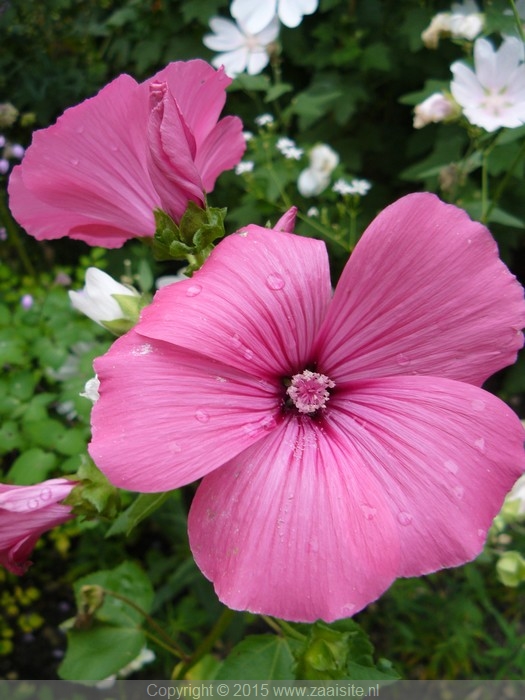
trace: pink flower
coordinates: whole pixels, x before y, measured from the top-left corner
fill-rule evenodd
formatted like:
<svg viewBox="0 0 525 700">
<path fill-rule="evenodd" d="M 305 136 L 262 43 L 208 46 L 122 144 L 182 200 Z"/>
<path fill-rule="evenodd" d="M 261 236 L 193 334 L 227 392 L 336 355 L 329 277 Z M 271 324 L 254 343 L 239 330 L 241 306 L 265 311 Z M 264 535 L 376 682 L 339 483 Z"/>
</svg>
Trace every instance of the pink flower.
<svg viewBox="0 0 525 700">
<path fill-rule="evenodd" d="M 24 573 L 31 564 L 28 559 L 37 541 L 43 533 L 73 518 L 70 507 L 58 503 L 67 497 L 75 486 L 75 482 L 62 478 L 56 478 L 31 486 L 21 486 L 0 484 L 0 564 L 13 573 L 20 575 Z"/>
<path fill-rule="evenodd" d="M 66 111 L 53 126 L 36 132 L 22 163 L 14 169 L 9 182 L 10 206 L 15 219 L 38 239 L 54 239 L 66 236 L 109 248 L 119 247 L 131 237 L 153 236 L 155 229 L 153 209 L 161 208 L 178 222 L 190 201 L 204 204 L 204 193 L 212 190 L 220 173 L 235 166 L 245 151 L 241 120 L 230 116 L 217 121 L 226 99 L 225 89 L 231 82 L 222 69 L 217 72 L 203 60 L 172 63 L 148 80 L 140 84 L 128 75 L 119 76 L 92 98 Z"/>
<path fill-rule="evenodd" d="M 410 577 L 461 564 L 475 557 L 482 549 L 487 532 L 508 491 L 524 469 L 523 430 L 519 420 L 501 400 L 479 388 L 487 377 L 515 360 L 525 319 L 523 290 L 501 261 L 488 230 L 458 209 L 429 194 L 414 194 L 397 201 L 376 218 L 357 245 L 332 296 L 327 254 L 323 242 L 251 225 L 221 242 L 201 270 L 190 279 L 161 289 L 134 329 L 119 339 L 94 365 L 100 381 L 100 398 L 93 408 L 91 456 L 116 486 L 144 492 L 171 490 L 203 477 L 189 514 L 189 541 L 198 566 L 214 584 L 219 598 L 229 606 L 298 621 L 331 620 L 352 615 L 382 594 L 396 577 Z"/>
</svg>

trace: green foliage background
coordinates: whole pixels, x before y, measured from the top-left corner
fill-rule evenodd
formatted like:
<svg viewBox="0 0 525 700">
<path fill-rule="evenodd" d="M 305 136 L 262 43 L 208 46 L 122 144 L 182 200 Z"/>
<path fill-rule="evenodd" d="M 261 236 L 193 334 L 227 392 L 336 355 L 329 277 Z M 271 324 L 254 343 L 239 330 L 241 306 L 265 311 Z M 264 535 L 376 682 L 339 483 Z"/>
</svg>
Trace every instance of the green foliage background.
<svg viewBox="0 0 525 700">
<path fill-rule="evenodd" d="M 175 672 L 185 678 L 379 678 L 400 675 L 406 678 L 524 678 L 525 672 L 524 577 L 504 587 L 495 566 L 508 550 L 524 552 L 525 528 L 517 517 L 500 520 L 481 559 L 460 569 L 396 583 L 389 592 L 354 619 L 330 625 L 291 625 L 280 629 L 251 615 L 225 611 L 193 563 L 186 539 L 186 514 L 192 495 L 191 487 L 165 498 L 162 504 L 121 494 L 126 511 L 114 525 L 102 518 L 73 521 L 44 538 L 33 557 L 36 563 L 24 579 L 1 573 L 0 676 L 54 678 L 68 639 L 68 652 L 59 672 L 72 679 L 81 671 L 100 678 L 116 671 L 148 641 L 157 654 L 155 663 L 139 672 L 144 677 L 170 677 L 174 664 L 172 639 L 183 654 Z M 287 135 L 304 148 L 326 141 L 342 156 L 338 173 L 367 178 L 374 187 L 353 212 L 358 234 L 382 207 L 403 194 L 426 188 L 480 216 L 481 202 L 481 157 L 488 143 L 459 124 L 429 126 L 419 132 L 412 128 L 412 106 L 450 79 L 450 63 L 466 55 L 466 45 L 444 39 L 436 52 L 424 48 L 419 35 L 437 11 L 450 9 L 448 3 L 413 0 L 321 0 L 318 11 L 295 29 L 282 28 L 280 63 L 259 76 L 239 76 L 230 89 L 227 111 L 241 116 L 247 130 L 256 131 L 254 118 L 268 111 L 278 119 L 276 130 L 261 131 L 248 153 L 257 165 L 252 179 L 226 173 L 209 199 L 214 206 L 228 205 L 227 229 L 276 219 L 291 201 L 304 213 L 313 202 L 300 196 L 294 184 L 305 163 L 287 162 L 274 151 L 278 136 Z M 171 263 L 153 264 L 136 242 L 111 253 L 66 240 L 38 244 L 20 231 L 9 217 L 3 176 L 0 211 L 8 239 L 0 242 L 0 378 L 0 450 L 2 480 L 24 484 L 78 470 L 89 434 L 89 402 L 77 396 L 92 373 L 91 361 L 112 343 L 109 334 L 71 309 L 66 289 L 82 287 L 86 266 L 97 265 L 151 293 L 155 276 L 176 271 Z M 106 83 L 124 71 L 143 81 L 170 61 L 213 57 L 202 43 L 211 15 L 228 16 L 228 3 L 217 0 L 48 0 L 4 0 L 0 5 L 0 102 L 10 102 L 21 112 L 18 121 L 3 133 L 11 140 L 29 145 L 32 130 L 48 126 L 67 108 L 96 93 Z M 519 277 L 524 272 L 524 128 L 509 131 L 493 144 L 487 170 L 493 193 L 504 184 L 488 220 L 505 260 Z M 304 217 L 299 232 L 325 237 L 332 253 L 334 281 L 348 254 L 346 214 L 340 212 L 337 195 L 327 191 L 321 200 L 327 219 L 318 231 Z M 158 622 L 162 633 L 152 628 L 148 618 L 115 599 L 90 613 L 89 633 L 67 624 L 62 632 L 57 628 L 83 605 L 78 580 L 87 585 L 104 585 L 118 595 L 127 596 Z M 523 362 L 494 378 L 489 387 L 522 413 L 525 369 Z M 508 2 L 484 2 L 489 34 L 509 27 Z M 93 488 L 94 509 L 114 508 L 113 501 Z M 442 188 L 442 169 L 452 167 L 454 186 Z M 24 294 L 33 295 L 33 307 L 26 309 L 19 303 Z"/>
</svg>

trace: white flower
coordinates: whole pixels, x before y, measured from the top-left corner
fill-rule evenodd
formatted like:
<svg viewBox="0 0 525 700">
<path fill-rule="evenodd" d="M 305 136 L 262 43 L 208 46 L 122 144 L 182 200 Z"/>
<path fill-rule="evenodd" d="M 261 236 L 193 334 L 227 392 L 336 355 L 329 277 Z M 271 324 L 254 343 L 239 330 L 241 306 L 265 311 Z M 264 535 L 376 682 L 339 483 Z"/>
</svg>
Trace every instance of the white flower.
<svg viewBox="0 0 525 700">
<path fill-rule="evenodd" d="M 282 151 L 283 155 L 288 159 L 299 160 L 302 158 L 304 152 L 303 149 L 296 147 L 291 147 Z"/>
<path fill-rule="evenodd" d="M 314 207 L 310 207 L 307 211 L 307 216 L 311 218 L 314 218 L 319 216 L 319 212 L 320 213 L 318 208 L 313 206 Z"/>
<path fill-rule="evenodd" d="M 508 495 L 506 499 L 507 502 L 517 502 L 517 514 L 525 514 L 525 475 L 522 475 L 515 484 L 511 491 Z"/>
<path fill-rule="evenodd" d="M 330 176 L 339 163 L 339 157 L 337 153 L 326 144 L 318 144 L 312 148 L 309 154 L 310 162 L 310 166 L 300 173 L 297 185 L 298 189 L 302 196 L 307 197 L 316 196 L 325 190 L 330 183 Z"/>
<path fill-rule="evenodd" d="M 362 179 L 353 179 L 349 182 L 341 178 L 342 179 L 337 180 L 332 189 L 333 191 L 343 195 L 354 195 L 365 196 L 371 188 L 371 184 L 369 181 Z"/>
<path fill-rule="evenodd" d="M 261 127 L 272 124 L 274 122 L 274 118 L 271 114 L 267 113 L 260 115 L 255 118 L 255 122 L 257 126 Z"/>
<path fill-rule="evenodd" d="M 414 128 L 419 129 L 430 123 L 435 123 L 443 121 L 454 113 L 454 106 L 450 100 L 442 93 L 434 93 L 414 108 L 414 119 L 413 124 Z"/>
<path fill-rule="evenodd" d="M 259 32 L 273 20 L 278 17 L 281 23 L 288 27 L 294 28 L 300 24 L 304 15 L 309 15 L 316 11 L 318 4 L 318 0 L 233 0 L 230 10 L 232 16 L 248 30 L 253 33 Z"/>
<path fill-rule="evenodd" d="M 523 46 L 521 41 L 513 37 L 506 37 L 500 47 L 496 51 L 490 42 L 482 38 L 475 41 L 474 48 L 474 71 L 458 60 L 450 67 L 454 77 L 451 83 L 452 95 L 461 107 L 465 116 L 469 122 L 491 132 L 501 127 L 515 128 L 525 123 L 525 66 L 522 62 Z"/>
<path fill-rule="evenodd" d="M 282 153 L 283 153 L 288 149 L 295 147 L 295 142 L 291 139 L 287 137 L 282 137 L 280 138 L 279 138 L 276 144 L 277 149 Z"/>
<path fill-rule="evenodd" d="M 253 133 L 249 131 L 243 131 L 243 137 L 246 143 L 252 140 L 254 137 Z"/>
<path fill-rule="evenodd" d="M 258 74 L 268 65 L 269 59 L 268 46 L 276 40 L 279 32 L 279 20 L 274 19 L 259 30 L 251 32 L 240 22 L 236 23 L 230 20 L 217 17 L 210 19 L 210 26 L 213 34 L 204 35 L 203 42 L 211 50 L 220 52 L 211 62 L 217 68 L 224 66 L 225 72 L 232 78 L 245 71 L 252 75 Z"/>
<path fill-rule="evenodd" d="M 100 325 L 104 325 L 104 323 L 119 320 L 128 317 L 121 307 L 114 295 L 131 296 L 138 300 L 140 296 L 136 290 L 121 284 L 103 271 L 93 267 L 89 267 L 86 272 L 85 285 L 84 290 L 68 292 L 73 307 Z"/>
<path fill-rule="evenodd" d="M 422 38 L 423 42 L 427 48 L 437 48 L 441 36 L 449 35 L 455 38 L 462 38 L 472 41 L 479 35 L 483 28 L 484 24 L 484 16 L 479 10 L 479 8 L 474 0 L 465 0 L 464 4 L 458 3 L 453 3 L 450 12 L 439 13 L 433 17 L 430 24 L 422 34 Z"/>
<path fill-rule="evenodd" d="M 235 167 L 235 172 L 238 176 L 245 173 L 252 172 L 254 167 L 254 162 L 252 161 L 240 161 Z"/>
</svg>

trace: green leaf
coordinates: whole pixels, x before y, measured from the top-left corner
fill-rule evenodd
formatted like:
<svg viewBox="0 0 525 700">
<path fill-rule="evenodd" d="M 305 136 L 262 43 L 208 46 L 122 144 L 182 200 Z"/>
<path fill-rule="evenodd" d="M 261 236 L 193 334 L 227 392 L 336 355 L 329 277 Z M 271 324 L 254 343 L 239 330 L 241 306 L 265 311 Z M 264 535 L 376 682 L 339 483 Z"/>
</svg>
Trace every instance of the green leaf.
<svg viewBox="0 0 525 700">
<path fill-rule="evenodd" d="M 490 212 L 488 219 L 488 223 L 496 223 L 507 226 L 521 229 L 525 229 L 525 222 L 521 219 L 503 210 L 498 207 L 494 207 Z M 461 206 L 466 210 L 473 219 L 480 221 L 482 216 L 482 203 L 478 201 L 472 201 L 470 202 L 462 202 Z M 487 202 L 487 206 L 490 206 L 490 202 Z"/>
<path fill-rule="evenodd" d="M 290 680 L 295 678 L 294 669 L 294 650 L 296 653 L 301 642 L 272 635 L 256 635 L 246 637 L 243 641 L 236 645 L 219 670 L 216 677 L 217 680 Z"/>
<path fill-rule="evenodd" d="M 105 590 L 114 592 L 129 599 L 146 613 L 150 611 L 154 593 L 150 580 L 138 565 L 130 561 L 125 561 L 116 568 L 109 570 L 101 570 L 88 575 L 76 581 L 74 587 L 77 604 L 80 610 L 82 601 L 81 590 L 83 586 L 99 586 Z M 95 614 L 96 619 L 101 622 L 128 628 L 137 627 L 142 623 L 143 617 L 141 613 L 120 599 L 106 594 L 102 604 Z"/>
<path fill-rule="evenodd" d="M 27 450 L 17 458 L 11 467 L 8 473 L 9 480 L 21 485 L 30 485 L 46 479 L 57 463 L 57 457 L 53 454 L 35 447 Z"/>
<path fill-rule="evenodd" d="M 10 452 L 15 449 L 19 449 L 22 444 L 22 440 L 18 430 L 17 424 L 13 421 L 5 421 L 0 427 L 0 454 L 5 454 Z"/>
<path fill-rule="evenodd" d="M 238 74 L 234 80 L 230 88 L 231 91 L 242 90 L 249 91 L 263 91 L 265 92 L 269 89 L 270 81 L 267 75 L 258 75 Z"/>
<path fill-rule="evenodd" d="M 67 634 L 68 643 L 66 655 L 58 670 L 60 677 L 65 680 L 102 680 L 116 673 L 136 658 L 146 642 L 144 634 L 141 630 L 133 627 L 114 626 L 106 624 L 96 623 L 91 629 L 83 630 L 70 629 Z"/>
<path fill-rule="evenodd" d="M 127 509 L 118 516 L 106 533 L 106 537 L 109 537 L 121 534 L 129 535 L 134 528 L 143 520 L 154 512 L 168 499 L 171 494 L 169 491 L 164 493 L 152 493 L 140 494 Z"/>
<path fill-rule="evenodd" d="M 280 83 L 271 86 L 268 90 L 264 100 L 265 103 L 269 103 L 277 99 L 283 95 L 288 93 L 293 90 L 293 85 L 286 83 Z"/>
</svg>

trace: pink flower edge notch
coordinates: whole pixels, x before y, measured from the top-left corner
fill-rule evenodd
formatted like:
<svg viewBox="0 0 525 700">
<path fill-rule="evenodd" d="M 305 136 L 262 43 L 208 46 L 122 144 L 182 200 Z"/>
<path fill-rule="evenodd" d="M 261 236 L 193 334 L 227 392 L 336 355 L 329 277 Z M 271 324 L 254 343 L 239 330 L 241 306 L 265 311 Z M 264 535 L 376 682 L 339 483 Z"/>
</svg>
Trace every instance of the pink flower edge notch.
<svg viewBox="0 0 525 700">
<path fill-rule="evenodd" d="M 19 575 L 23 574 L 32 563 L 28 560 L 38 539 L 47 531 L 73 518 L 70 507 L 59 503 L 69 496 L 76 483 L 67 479 L 56 478 L 31 486 L 21 486 L 0 484 L 0 564 L 13 573 Z"/>
<path fill-rule="evenodd" d="M 9 183 L 10 207 L 14 217 L 31 235 L 40 240 L 69 237 L 108 248 L 120 247 L 129 238 L 153 236 L 155 229 L 153 210 L 160 208 L 179 221 L 190 200 L 203 206 L 205 193 L 212 191 L 219 173 L 235 166 L 245 151 L 241 120 L 231 116 L 218 120 L 226 99 L 225 90 L 231 81 L 222 70 L 217 71 L 202 60 L 172 63 L 151 78 L 140 84 L 128 75 L 120 75 L 93 97 L 67 110 L 54 125 L 36 132 L 21 164 L 13 170 Z"/>
<path fill-rule="evenodd" d="M 100 398 L 93 408 L 91 456 L 116 486 L 144 492 L 173 489 L 202 477 L 189 514 L 189 541 L 199 569 L 213 582 L 219 598 L 230 607 L 297 621 L 332 620 L 352 615 L 380 596 L 397 577 L 416 576 L 467 562 L 478 555 L 505 496 L 524 469 L 523 427 L 507 405 L 479 387 L 488 376 L 514 361 L 523 341 L 521 329 L 525 322 L 523 290 L 498 257 L 497 248 L 488 230 L 458 209 L 427 193 L 406 196 L 383 211 L 371 224 L 354 250 L 332 297 L 327 252 L 322 242 L 251 225 L 221 242 L 201 270 L 190 279 L 161 289 L 134 329 L 119 339 L 94 365 L 100 381 Z"/>
</svg>

